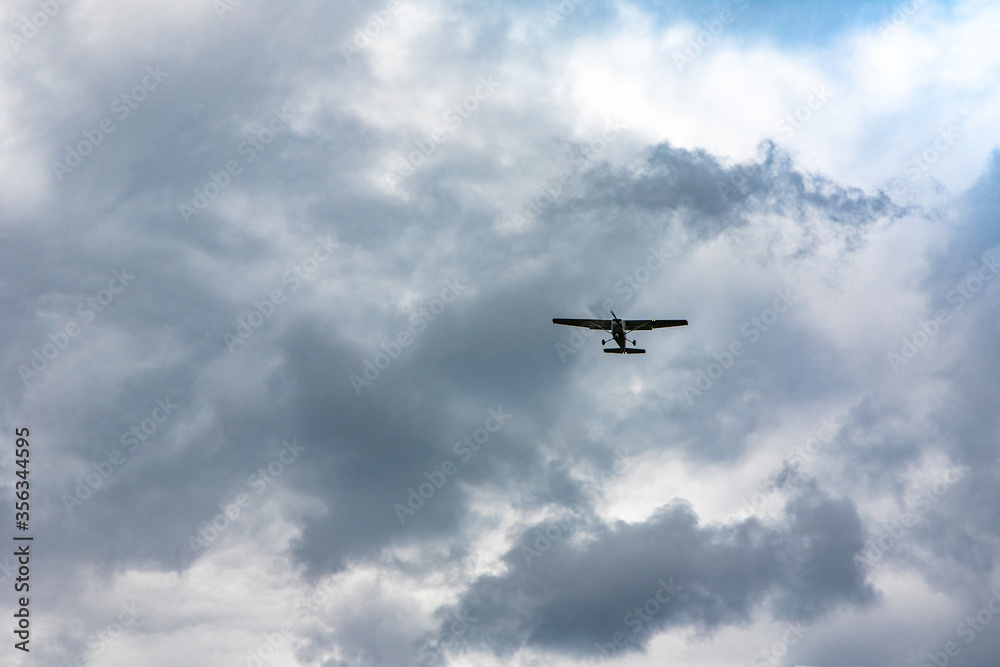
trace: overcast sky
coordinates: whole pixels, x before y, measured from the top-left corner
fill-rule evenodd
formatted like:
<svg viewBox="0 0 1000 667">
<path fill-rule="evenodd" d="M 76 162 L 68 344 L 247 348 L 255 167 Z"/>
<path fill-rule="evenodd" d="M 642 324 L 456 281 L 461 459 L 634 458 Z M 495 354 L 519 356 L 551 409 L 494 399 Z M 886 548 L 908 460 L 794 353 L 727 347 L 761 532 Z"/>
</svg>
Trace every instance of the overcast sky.
<svg viewBox="0 0 1000 667">
<path fill-rule="evenodd" d="M 15 427 L 30 428 L 31 653 L 13 649 L 15 557 L 9 545 L 0 557 L 3 665 L 194 666 L 465 666 L 902 667 L 995 665 L 1000 651 L 1000 409 L 1000 152 L 1000 6 L 991 2 L 688 2 L 329 2 L 14 0 L 3 9 L 0 211 L 4 540 L 14 545 Z M 688 318 L 690 326 L 636 334 L 643 356 L 603 355 L 600 334 L 552 325 L 552 317 L 608 317 L 610 309 L 623 318 Z"/>
</svg>

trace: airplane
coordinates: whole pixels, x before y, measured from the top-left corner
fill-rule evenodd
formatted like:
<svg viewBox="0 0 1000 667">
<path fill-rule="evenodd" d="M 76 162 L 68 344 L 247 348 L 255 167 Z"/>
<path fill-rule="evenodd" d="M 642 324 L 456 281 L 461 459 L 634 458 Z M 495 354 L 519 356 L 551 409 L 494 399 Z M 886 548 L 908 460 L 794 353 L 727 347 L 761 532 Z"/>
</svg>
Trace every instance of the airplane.
<svg viewBox="0 0 1000 667">
<path fill-rule="evenodd" d="M 612 340 L 618 344 L 619 348 L 604 348 L 604 353 L 621 354 L 638 354 L 645 353 L 644 349 L 626 348 L 626 342 L 631 342 L 634 347 L 637 343 L 634 339 L 629 341 L 626 337 L 631 331 L 641 331 L 669 327 L 684 326 L 688 325 L 688 320 L 623 320 L 619 318 L 611 311 L 613 320 L 579 319 L 554 318 L 552 323 L 560 325 L 575 326 L 604 331 L 611 334 L 612 338 L 607 340 L 602 339 L 601 343 L 604 345 Z"/>
</svg>

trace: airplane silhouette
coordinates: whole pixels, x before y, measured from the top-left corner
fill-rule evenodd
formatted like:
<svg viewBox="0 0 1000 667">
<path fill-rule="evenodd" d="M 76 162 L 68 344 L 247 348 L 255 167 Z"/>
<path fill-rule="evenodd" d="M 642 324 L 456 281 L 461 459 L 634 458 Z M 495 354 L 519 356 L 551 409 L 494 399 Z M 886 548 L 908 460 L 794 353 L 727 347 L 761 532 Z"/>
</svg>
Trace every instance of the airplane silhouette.
<svg viewBox="0 0 1000 667">
<path fill-rule="evenodd" d="M 627 334 L 633 331 L 653 330 L 659 328 L 683 326 L 689 325 L 687 320 L 623 320 L 619 318 L 611 310 L 612 320 L 554 318 L 552 323 L 560 325 L 574 326 L 604 331 L 611 334 L 611 339 L 600 341 L 604 345 L 612 340 L 618 344 L 618 348 L 604 348 L 604 353 L 623 354 L 638 354 L 645 353 L 644 349 L 626 348 L 626 342 L 631 342 L 634 347 L 638 343 L 634 340 L 627 340 Z"/>
</svg>

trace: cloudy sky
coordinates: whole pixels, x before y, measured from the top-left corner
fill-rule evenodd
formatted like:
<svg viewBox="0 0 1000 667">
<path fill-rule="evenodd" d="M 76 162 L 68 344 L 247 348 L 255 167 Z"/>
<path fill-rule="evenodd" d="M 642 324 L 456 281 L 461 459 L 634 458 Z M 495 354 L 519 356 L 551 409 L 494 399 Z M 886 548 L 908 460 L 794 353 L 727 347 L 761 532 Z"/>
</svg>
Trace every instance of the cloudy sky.
<svg viewBox="0 0 1000 667">
<path fill-rule="evenodd" d="M 3 8 L 0 198 L 3 540 L 0 573 L 4 665 L 195 666 L 823 666 L 994 666 L 1000 647 L 1000 458 L 998 452 L 1000 253 L 1000 7 L 988 1 L 832 2 L 691 1 L 329 2 L 13 0 Z M 688 318 L 689 327 L 637 333 L 644 356 L 603 355 L 599 334 L 552 325 L 551 317 L 607 317 L 609 309 L 626 318 Z M 14 648 L 14 536 L 31 535 L 29 654 Z M 15 428 L 29 428 L 29 526 L 15 528 Z"/>
</svg>

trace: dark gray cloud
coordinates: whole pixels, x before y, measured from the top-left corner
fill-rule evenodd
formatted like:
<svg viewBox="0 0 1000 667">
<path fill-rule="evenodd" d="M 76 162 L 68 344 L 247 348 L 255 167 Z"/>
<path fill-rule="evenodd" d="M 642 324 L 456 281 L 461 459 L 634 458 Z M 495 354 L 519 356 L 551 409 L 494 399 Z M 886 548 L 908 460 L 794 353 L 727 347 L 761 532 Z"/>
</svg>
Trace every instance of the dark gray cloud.
<svg viewBox="0 0 1000 667">
<path fill-rule="evenodd" d="M 772 526 L 752 518 L 736 524 L 703 526 L 689 506 L 681 501 L 658 509 L 648 520 L 635 524 L 620 522 L 585 527 L 578 521 L 551 521 L 528 527 L 515 538 L 513 548 L 504 555 L 505 573 L 479 578 L 464 595 L 457 611 L 460 617 L 474 619 L 478 638 L 499 654 L 508 654 L 524 646 L 538 646 L 569 651 L 583 655 L 599 652 L 601 644 L 613 643 L 612 651 L 641 649 L 651 636 L 669 626 L 688 626 L 706 634 L 724 625 L 747 625 L 761 606 L 769 606 L 776 617 L 809 623 L 842 603 L 865 606 L 875 600 L 874 591 L 855 558 L 862 550 L 864 533 L 856 510 L 850 501 L 831 499 L 814 488 L 802 489 L 786 506 L 783 520 Z"/>
</svg>

